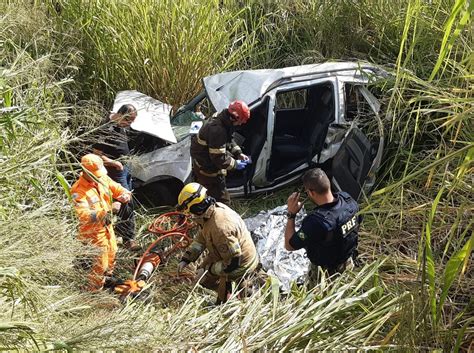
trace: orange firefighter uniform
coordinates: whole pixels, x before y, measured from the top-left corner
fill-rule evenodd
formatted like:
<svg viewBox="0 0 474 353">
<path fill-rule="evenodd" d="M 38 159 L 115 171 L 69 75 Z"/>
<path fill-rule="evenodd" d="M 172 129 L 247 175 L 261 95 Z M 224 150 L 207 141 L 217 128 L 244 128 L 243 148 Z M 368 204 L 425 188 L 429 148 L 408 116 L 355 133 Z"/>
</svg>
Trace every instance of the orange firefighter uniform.
<svg viewBox="0 0 474 353">
<path fill-rule="evenodd" d="M 201 230 L 185 253 L 182 260 L 188 263 L 196 260 L 206 248 L 209 253 L 201 266 L 208 271 L 201 280 L 200 284 L 210 289 L 217 290 L 219 284 L 231 281 L 238 281 L 246 274 L 252 273 L 257 267 L 259 262 L 257 252 L 248 230 L 242 218 L 233 210 L 224 204 L 217 202 L 216 204 L 209 207 L 204 214 L 193 219 L 201 226 Z"/>
<path fill-rule="evenodd" d="M 100 252 L 93 264 L 89 277 L 89 290 L 97 290 L 101 289 L 105 281 L 104 274 L 109 274 L 113 271 L 117 249 L 116 239 L 111 220 L 112 210 L 112 204 L 115 199 L 122 203 L 126 203 L 130 201 L 131 195 L 129 191 L 108 177 L 100 157 L 90 154 L 83 157 L 81 163 L 84 169 L 95 176 L 96 180 L 84 175 L 85 171 L 81 174 L 79 178 L 73 185 L 70 190 L 71 194 L 79 221 L 79 234 L 78 239 L 82 242 L 99 248 Z"/>
</svg>

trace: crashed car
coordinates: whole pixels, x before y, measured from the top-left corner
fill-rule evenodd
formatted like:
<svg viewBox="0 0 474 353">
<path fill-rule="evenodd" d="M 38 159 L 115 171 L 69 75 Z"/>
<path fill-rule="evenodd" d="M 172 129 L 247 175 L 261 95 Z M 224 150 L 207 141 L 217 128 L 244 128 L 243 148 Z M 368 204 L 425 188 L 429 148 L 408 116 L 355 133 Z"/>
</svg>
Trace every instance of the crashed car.
<svg viewBox="0 0 474 353">
<path fill-rule="evenodd" d="M 122 104 L 131 103 L 137 107 L 139 115 L 131 127 L 142 134 L 138 149 L 141 153 L 129 160 L 136 188 L 152 202 L 162 204 L 174 204 L 178 194 L 184 184 L 192 180 L 190 149 L 191 136 L 198 131 L 205 118 L 226 108 L 232 100 L 243 100 L 250 106 L 251 118 L 248 123 L 235 129 L 234 138 L 253 162 L 244 170 L 229 173 L 226 178 L 227 188 L 233 197 L 256 194 L 271 191 L 296 181 L 307 169 L 318 166 L 324 169 L 331 178 L 336 189 L 345 190 L 356 199 L 373 186 L 376 172 L 381 162 L 383 146 L 383 126 L 379 115 L 380 103 L 369 88 L 376 81 L 386 76 L 384 71 L 369 64 L 350 62 L 330 62 L 319 64 L 298 66 L 279 69 L 249 70 L 220 73 L 203 78 L 204 90 L 198 95 L 172 115 L 170 106 L 136 91 L 125 91 L 119 92 L 114 103 L 115 112 Z"/>
</svg>

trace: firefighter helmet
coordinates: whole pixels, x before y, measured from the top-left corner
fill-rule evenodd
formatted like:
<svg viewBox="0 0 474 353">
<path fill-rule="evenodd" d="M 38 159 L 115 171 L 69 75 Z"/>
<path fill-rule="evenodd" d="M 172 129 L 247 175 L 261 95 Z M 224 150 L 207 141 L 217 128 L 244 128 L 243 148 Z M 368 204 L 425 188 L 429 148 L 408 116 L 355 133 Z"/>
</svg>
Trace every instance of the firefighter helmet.
<svg viewBox="0 0 474 353">
<path fill-rule="evenodd" d="M 240 100 L 236 100 L 238 101 L 234 101 L 229 104 L 228 109 L 229 113 L 235 117 L 237 121 L 243 124 L 245 124 L 250 118 L 250 112 L 249 108 L 246 103 Z"/>
<path fill-rule="evenodd" d="M 184 186 L 180 193 L 178 197 L 178 204 L 177 209 L 180 211 L 185 211 L 195 213 L 197 213 L 192 211 L 197 209 L 191 206 L 196 205 L 203 203 L 206 199 L 206 195 L 207 189 L 198 183 L 193 182 L 188 184 Z"/>
</svg>

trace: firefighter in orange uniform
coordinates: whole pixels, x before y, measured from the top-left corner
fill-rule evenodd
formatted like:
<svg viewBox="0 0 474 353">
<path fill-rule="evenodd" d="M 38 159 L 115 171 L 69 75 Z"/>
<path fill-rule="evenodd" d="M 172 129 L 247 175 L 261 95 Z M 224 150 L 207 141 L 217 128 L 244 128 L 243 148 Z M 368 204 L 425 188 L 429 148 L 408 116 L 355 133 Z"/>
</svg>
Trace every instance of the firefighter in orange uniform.
<svg viewBox="0 0 474 353">
<path fill-rule="evenodd" d="M 94 262 L 89 277 L 89 284 L 88 289 L 92 291 L 100 290 L 104 286 L 105 280 L 105 275 L 110 276 L 114 268 L 117 245 L 112 223 L 113 213 L 117 213 L 120 209 L 122 203 L 128 203 L 131 199 L 131 193 L 119 184 L 108 177 L 107 172 L 100 157 L 94 154 L 87 154 L 81 158 L 81 164 L 83 171 L 78 179 L 70 189 L 71 194 L 79 221 L 79 234 L 78 239 L 82 242 L 96 247 L 100 249 L 100 253 Z"/>
</svg>

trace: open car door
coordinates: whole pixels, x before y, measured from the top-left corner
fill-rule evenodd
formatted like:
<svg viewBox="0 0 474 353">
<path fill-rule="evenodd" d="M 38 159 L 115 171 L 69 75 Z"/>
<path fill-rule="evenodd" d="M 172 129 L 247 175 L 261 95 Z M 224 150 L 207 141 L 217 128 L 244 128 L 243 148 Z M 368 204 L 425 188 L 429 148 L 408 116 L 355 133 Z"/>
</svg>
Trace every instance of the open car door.
<svg viewBox="0 0 474 353">
<path fill-rule="evenodd" d="M 372 147 L 370 142 L 360 129 L 353 127 L 349 133 L 334 157 L 332 167 L 333 181 L 339 189 L 348 193 L 357 201 L 361 194 L 362 188 L 370 170 L 373 161 L 371 151 Z"/>
<path fill-rule="evenodd" d="M 347 192 L 356 200 L 360 199 L 364 185 L 369 189 L 375 185 L 375 174 L 380 165 L 382 156 L 384 141 L 384 133 L 382 121 L 379 115 L 380 105 L 378 101 L 367 88 L 358 83 L 347 82 L 344 86 L 344 90 L 346 95 L 345 104 L 345 121 L 352 121 L 351 127 L 347 135 L 340 148 L 334 157 L 332 167 L 333 183 L 341 190 Z"/>
</svg>

